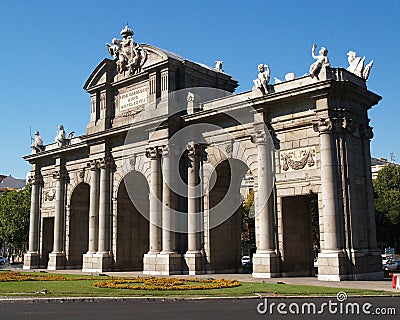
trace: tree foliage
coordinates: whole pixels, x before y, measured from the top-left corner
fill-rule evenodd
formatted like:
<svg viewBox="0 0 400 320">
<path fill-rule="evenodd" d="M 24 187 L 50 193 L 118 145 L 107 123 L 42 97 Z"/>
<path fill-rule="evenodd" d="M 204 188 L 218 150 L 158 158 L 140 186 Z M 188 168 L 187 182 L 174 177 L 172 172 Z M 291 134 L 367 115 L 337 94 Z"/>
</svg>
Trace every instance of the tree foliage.
<svg viewBox="0 0 400 320">
<path fill-rule="evenodd" d="M 378 242 L 382 247 L 393 246 L 399 250 L 400 248 L 400 166 L 389 164 L 380 170 L 377 177 L 373 182 L 375 202 L 377 233 Z"/>
<path fill-rule="evenodd" d="M 4 191 L 0 196 L 0 239 L 9 244 L 12 244 L 17 249 L 21 250 L 24 244 L 28 241 L 29 227 L 30 201 L 31 188 L 28 184 L 24 189 L 16 191 Z"/>
<path fill-rule="evenodd" d="M 241 221 L 241 235 L 242 243 L 248 243 L 252 242 L 251 232 L 253 221 L 250 219 L 254 217 L 254 193 L 253 189 L 251 189 L 246 199 L 242 202 L 241 207 L 242 220 Z"/>
</svg>

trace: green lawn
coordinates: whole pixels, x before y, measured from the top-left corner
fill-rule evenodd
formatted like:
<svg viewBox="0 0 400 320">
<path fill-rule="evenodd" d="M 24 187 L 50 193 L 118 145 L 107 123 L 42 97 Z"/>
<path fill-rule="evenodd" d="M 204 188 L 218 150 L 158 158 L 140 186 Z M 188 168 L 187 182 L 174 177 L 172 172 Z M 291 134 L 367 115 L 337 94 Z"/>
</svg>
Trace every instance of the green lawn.
<svg viewBox="0 0 400 320">
<path fill-rule="evenodd" d="M 298 285 L 278 284 L 270 284 L 247 282 L 242 282 L 239 287 L 219 289 L 174 291 L 156 290 L 136 290 L 118 289 L 94 288 L 93 283 L 100 280 L 110 279 L 110 277 L 88 276 L 83 276 L 91 280 L 57 281 L 32 281 L 10 282 L 0 282 L 0 296 L 23 296 L 52 297 L 137 297 L 145 296 L 154 297 L 205 297 L 218 296 L 222 297 L 251 296 L 256 296 L 257 294 L 270 295 L 290 295 L 294 296 L 299 295 L 309 295 L 313 296 L 334 295 L 341 291 L 345 292 L 349 295 L 376 295 L 391 294 L 390 292 L 369 290 L 334 288 Z M 77 279 L 83 277 L 76 275 L 63 275 L 70 279 Z M 46 294 L 36 293 L 45 289 L 50 293 Z"/>
</svg>

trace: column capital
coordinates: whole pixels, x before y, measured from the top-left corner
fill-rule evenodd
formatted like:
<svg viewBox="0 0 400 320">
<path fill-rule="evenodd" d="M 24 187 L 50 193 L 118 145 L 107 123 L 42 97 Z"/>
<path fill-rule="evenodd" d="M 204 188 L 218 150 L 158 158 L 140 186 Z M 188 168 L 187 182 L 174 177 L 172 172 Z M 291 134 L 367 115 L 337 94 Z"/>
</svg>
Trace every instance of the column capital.
<svg viewBox="0 0 400 320">
<path fill-rule="evenodd" d="M 201 156 L 206 146 L 206 144 L 202 143 L 190 143 L 186 145 L 186 148 L 188 152 L 188 156 L 192 157 L 195 156 Z"/>
<path fill-rule="evenodd" d="M 164 145 L 162 148 L 162 153 L 161 153 L 163 157 L 175 156 L 179 154 L 179 151 L 175 145 L 171 144 L 172 145 Z"/>
<path fill-rule="evenodd" d="M 267 133 L 263 130 L 257 130 L 251 137 L 251 141 L 256 144 L 265 144 L 267 141 Z"/>
<path fill-rule="evenodd" d="M 111 158 L 109 157 L 104 157 L 98 160 L 98 165 L 100 169 L 103 169 L 111 167 L 112 163 Z"/>
<path fill-rule="evenodd" d="M 374 134 L 373 133 L 373 129 L 372 127 L 367 125 L 368 126 L 364 126 L 360 127 L 360 133 L 361 137 L 362 137 L 369 140 L 373 138 Z"/>
<path fill-rule="evenodd" d="M 28 181 L 28 183 L 34 185 L 34 184 L 38 185 L 36 184 L 41 184 L 43 182 L 43 178 L 42 177 L 39 173 L 35 173 L 35 174 L 29 176 Z"/>
<path fill-rule="evenodd" d="M 87 163 L 87 167 L 91 170 L 95 170 L 99 169 L 99 160 L 97 159 L 92 159 Z"/>
<path fill-rule="evenodd" d="M 314 120 L 313 123 L 313 128 L 315 132 L 319 132 L 321 134 L 327 133 L 331 133 L 333 129 L 333 127 L 332 120 L 329 118 L 321 118 L 318 120 Z"/>
<path fill-rule="evenodd" d="M 62 180 L 68 177 L 68 172 L 64 169 L 59 169 L 61 170 L 57 170 L 53 172 L 53 178 L 56 180 Z"/>
<path fill-rule="evenodd" d="M 146 150 L 146 157 L 151 159 L 153 160 L 157 159 L 161 156 L 162 152 L 162 148 L 157 146 L 155 147 L 148 147 Z"/>
</svg>

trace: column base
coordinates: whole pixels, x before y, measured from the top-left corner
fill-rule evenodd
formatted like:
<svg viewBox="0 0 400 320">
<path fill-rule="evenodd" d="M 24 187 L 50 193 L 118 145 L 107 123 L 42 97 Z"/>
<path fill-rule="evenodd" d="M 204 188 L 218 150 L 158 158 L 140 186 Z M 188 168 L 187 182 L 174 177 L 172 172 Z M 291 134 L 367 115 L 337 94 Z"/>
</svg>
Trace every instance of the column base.
<svg viewBox="0 0 400 320">
<path fill-rule="evenodd" d="M 148 253 L 143 255 L 143 274 L 146 275 L 158 275 L 159 270 L 157 270 L 157 256 L 160 254 L 158 253 Z M 160 265 L 159 268 L 161 268 Z"/>
<path fill-rule="evenodd" d="M 182 269 L 183 259 L 182 255 L 174 252 L 170 252 L 166 253 L 160 252 L 162 253 L 157 253 L 145 254 L 143 262 L 144 267 L 143 274 L 150 275 L 174 275 L 182 273 Z"/>
<path fill-rule="evenodd" d="M 203 254 L 200 252 L 187 252 L 184 256 L 184 260 L 185 260 L 183 273 L 185 274 L 194 275 L 205 274 L 205 263 Z"/>
<path fill-rule="evenodd" d="M 24 262 L 23 269 L 36 269 L 40 268 L 40 257 L 38 252 L 28 252 L 24 254 Z"/>
<path fill-rule="evenodd" d="M 381 266 L 381 257 L 379 251 L 351 250 L 346 255 L 343 251 L 329 252 L 321 252 L 318 256 L 318 280 L 325 281 L 363 280 L 383 280 L 384 276 Z"/>
<path fill-rule="evenodd" d="M 259 253 L 255 253 L 253 256 L 253 270 L 252 277 L 257 278 L 272 278 L 280 276 L 279 271 L 279 262 L 278 255 L 272 251 L 273 252 Z"/>
<path fill-rule="evenodd" d="M 49 253 L 49 259 L 47 269 L 50 270 L 60 270 L 65 269 L 66 265 L 65 267 L 66 258 L 65 260 L 65 254 L 60 252 L 54 252 L 56 253 L 51 252 L 53 253 Z"/>
<path fill-rule="evenodd" d="M 100 272 L 111 271 L 112 269 L 112 255 L 109 253 L 87 253 L 83 255 L 83 263 L 82 272 L 94 272 L 98 273 Z"/>
<path fill-rule="evenodd" d="M 348 264 L 348 260 L 345 255 L 343 251 L 323 251 L 318 254 L 318 275 L 317 279 L 323 281 L 340 281 L 347 280 L 349 275 Z"/>
</svg>

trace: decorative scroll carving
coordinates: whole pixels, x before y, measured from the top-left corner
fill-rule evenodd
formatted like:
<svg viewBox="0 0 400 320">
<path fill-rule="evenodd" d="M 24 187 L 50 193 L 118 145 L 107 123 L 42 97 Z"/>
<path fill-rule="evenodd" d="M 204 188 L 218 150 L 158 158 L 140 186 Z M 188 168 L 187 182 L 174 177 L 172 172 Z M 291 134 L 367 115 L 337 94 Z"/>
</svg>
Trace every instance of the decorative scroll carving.
<svg viewBox="0 0 400 320">
<path fill-rule="evenodd" d="M 79 178 L 83 180 L 85 175 L 85 168 L 81 169 L 83 170 L 80 170 L 78 174 Z"/>
<path fill-rule="evenodd" d="M 56 191 L 55 189 L 51 189 L 44 192 L 44 201 L 53 201 L 55 199 Z"/>
<path fill-rule="evenodd" d="M 129 162 L 130 168 L 135 168 L 136 164 L 136 155 L 133 155 L 133 156 L 129 158 Z"/>
<path fill-rule="evenodd" d="M 298 170 L 302 169 L 306 167 L 306 165 L 311 168 L 315 166 L 315 162 L 314 158 L 316 153 L 315 148 L 308 148 L 306 149 L 294 150 L 286 152 L 281 152 L 281 166 L 284 171 L 288 171 L 290 169 L 294 170 Z"/>
<path fill-rule="evenodd" d="M 232 157 L 233 147 L 232 141 L 230 141 L 230 143 L 225 146 L 226 154 L 227 152 L 227 157 L 230 158 Z"/>
</svg>

